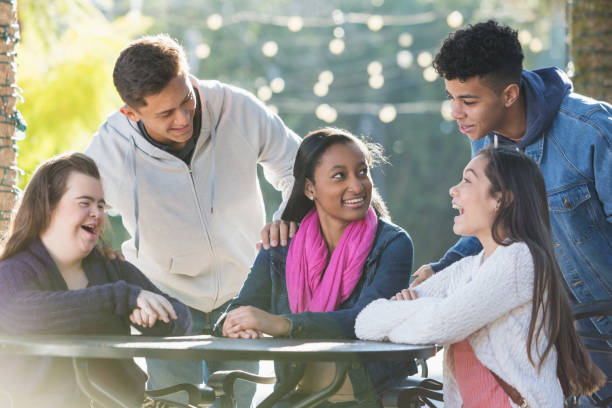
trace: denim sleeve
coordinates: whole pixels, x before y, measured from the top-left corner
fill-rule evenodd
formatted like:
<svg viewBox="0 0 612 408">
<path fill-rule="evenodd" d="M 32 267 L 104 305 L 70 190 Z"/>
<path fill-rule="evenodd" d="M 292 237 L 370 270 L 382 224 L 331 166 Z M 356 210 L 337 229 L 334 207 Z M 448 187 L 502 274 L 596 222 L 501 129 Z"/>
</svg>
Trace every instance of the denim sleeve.
<svg viewBox="0 0 612 408">
<path fill-rule="evenodd" d="M 449 266 L 455 262 L 465 257 L 477 254 L 482 250 L 482 246 L 477 238 L 473 237 L 461 237 L 454 246 L 450 248 L 438 262 L 432 263 L 430 265 L 434 272 L 438 272 L 443 269 Z"/>
<path fill-rule="evenodd" d="M 402 232 L 389 242 L 387 246 L 383 251 L 371 281 L 365 283 L 357 300 L 352 307 L 330 312 L 307 312 L 284 315 L 291 323 L 289 337 L 296 338 L 356 338 L 354 326 L 356 317 L 363 308 L 374 300 L 381 298 L 389 298 L 408 286 L 413 259 L 413 247 L 411 239 L 406 233 Z"/>
<path fill-rule="evenodd" d="M 594 123 L 600 135 L 595 146 L 593 158 L 594 162 L 595 187 L 603 208 L 607 222 L 612 224 L 612 107 L 601 116 L 602 120 L 598 120 Z"/>
</svg>

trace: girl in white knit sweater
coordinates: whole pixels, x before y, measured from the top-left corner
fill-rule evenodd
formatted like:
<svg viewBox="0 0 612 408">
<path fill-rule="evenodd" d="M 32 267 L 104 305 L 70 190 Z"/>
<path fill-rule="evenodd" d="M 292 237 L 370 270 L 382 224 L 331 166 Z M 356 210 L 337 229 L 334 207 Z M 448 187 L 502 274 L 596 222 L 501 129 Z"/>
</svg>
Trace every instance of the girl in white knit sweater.
<svg viewBox="0 0 612 408">
<path fill-rule="evenodd" d="M 482 253 L 458 261 L 413 289 L 405 289 L 390 300 L 378 299 L 362 310 L 355 322 L 356 335 L 362 339 L 421 344 L 435 343 L 444 345 L 444 407 L 562 407 L 566 396 L 590 394 L 604 381 L 604 375 L 592 362 L 575 332 L 570 308 L 562 283 L 562 277 L 553 252 L 545 187 L 538 165 L 524 154 L 507 149 L 488 148 L 481 151 L 465 168 L 461 182 L 450 189 L 452 206 L 460 212 L 454 219 L 454 232 L 459 235 L 478 237 L 483 247 Z"/>
</svg>

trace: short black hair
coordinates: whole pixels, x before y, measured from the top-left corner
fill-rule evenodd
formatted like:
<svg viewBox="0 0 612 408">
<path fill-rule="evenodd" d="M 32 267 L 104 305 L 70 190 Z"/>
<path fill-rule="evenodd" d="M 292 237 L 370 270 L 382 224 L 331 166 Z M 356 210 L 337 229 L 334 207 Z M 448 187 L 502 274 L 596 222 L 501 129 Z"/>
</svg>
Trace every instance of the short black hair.
<svg viewBox="0 0 612 408">
<path fill-rule="evenodd" d="M 146 36 L 130 43 L 120 54 L 115 64 L 113 75 L 114 85 L 123 101 L 133 108 L 146 107 L 145 97 L 160 93 L 176 75 L 187 75 L 189 70 L 184 50 L 177 42 L 164 33 L 153 36 Z"/>
<path fill-rule="evenodd" d="M 434 59 L 433 66 L 440 76 L 448 80 L 458 79 L 464 81 L 476 76 L 480 77 L 493 88 L 502 89 L 513 83 L 520 84 L 522 72 L 522 62 L 524 57 L 518 37 L 517 31 L 507 26 L 498 24 L 494 19 L 473 25 L 469 25 L 464 29 L 457 30 L 446 38 Z"/>
</svg>

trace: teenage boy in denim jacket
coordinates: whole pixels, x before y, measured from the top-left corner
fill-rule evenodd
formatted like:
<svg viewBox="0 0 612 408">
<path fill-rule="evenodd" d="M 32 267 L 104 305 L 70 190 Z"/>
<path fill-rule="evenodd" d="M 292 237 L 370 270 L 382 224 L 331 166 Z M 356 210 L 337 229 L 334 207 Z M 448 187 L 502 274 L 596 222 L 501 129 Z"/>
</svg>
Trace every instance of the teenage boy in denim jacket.
<svg viewBox="0 0 612 408">
<path fill-rule="evenodd" d="M 450 35 L 444 42 L 434 61 L 434 67 L 444 79 L 447 92 L 451 102 L 452 114 L 460 129 L 471 141 L 473 155 L 481 149 L 497 140 L 500 145 L 507 145 L 523 151 L 538 163 L 545 179 L 548 197 L 553 245 L 573 301 L 579 303 L 612 298 L 612 106 L 572 92 L 572 83 L 562 71 L 556 68 L 547 68 L 531 71 L 522 69 L 523 53 L 515 30 L 492 21 L 469 26 Z M 437 262 L 422 266 L 417 270 L 414 285 L 462 258 L 480 252 L 481 246 L 474 237 L 463 237 Z M 585 328 L 594 326 L 602 333 L 612 333 L 612 317 L 583 322 Z M 612 372 L 612 358 L 593 354 L 594 361 L 610 376 Z M 612 387 L 608 386 L 599 391 L 600 396 L 611 396 Z"/>
</svg>

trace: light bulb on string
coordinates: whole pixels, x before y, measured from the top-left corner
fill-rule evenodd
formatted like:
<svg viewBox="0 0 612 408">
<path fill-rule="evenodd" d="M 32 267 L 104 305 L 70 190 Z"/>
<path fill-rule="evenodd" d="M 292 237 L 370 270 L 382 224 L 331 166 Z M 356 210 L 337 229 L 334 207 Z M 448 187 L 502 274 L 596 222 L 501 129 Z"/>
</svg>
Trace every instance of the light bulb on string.
<svg viewBox="0 0 612 408">
<path fill-rule="evenodd" d="M 441 115 L 446 121 L 451 121 L 455 119 L 452 116 L 452 111 L 451 102 L 450 100 L 446 100 L 442 102 L 440 111 Z"/>
<path fill-rule="evenodd" d="M 197 45 L 195 50 L 196 56 L 200 59 L 206 59 L 210 54 L 211 50 L 209 45 L 205 43 L 200 43 L 202 44 Z"/>
<path fill-rule="evenodd" d="M 384 123 L 389 123 L 395 120 L 396 116 L 397 116 L 397 112 L 396 108 L 392 105 L 384 105 L 379 112 L 379 119 Z"/>
<path fill-rule="evenodd" d="M 277 106 L 275 105 L 267 105 L 267 108 L 275 114 L 278 115 L 279 111 Z"/>
<path fill-rule="evenodd" d="M 278 77 L 273 79 L 270 83 L 270 89 L 275 93 L 282 93 L 285 87 L 285 82 L 282 78 Z"/>
<path fill-rule="evenodd" d="M 319 74 L 318 79 L 319 81 L 328 85 L 332 84 L 334 80 L 334 73 L 328 70 L 324 70 Z"/>
<path fill-rule="evenodd" d="M 266 41 L 262 46 L 262 51 L 263 55 L 270 58 L 276 56 L 278 52 L 278 44 L 274 41 Z"/>
<path fill-rule="evenodd" d="M 333 29 L 333 34 L 335 38 L 343 38 L 345 34 L 345 32 L 343 28 L 341 27 L 337 27 Z"/>
<path fill-rule="evenodd" d="M 417 61 L 418 65 L 424 68 L 428 66 L 432 63 L 433 59 L 433 58 L 432 54 L 428 51 L 424 51 L 418 54 Z"/>
<path fill-rule="evenodd" d="M 384 24 L 384 21 L 382 16 L 378 15 L 373 15 L 369 17 L 367 21 L 367 25 L 370 30 L 374 32 L 376 32 L 383 28 Z"/>
<path fill-rule="evenodd" d="M 344 51 L 345 47 L 345 43 L 342 39 L 338 38 L 335 38 L 331 40 L 329 44 L 329 48 L 331 53 L 337 55 L 341 54 Z"/>
<path fill-rule="evenodd" d="M 221 15 L 217 14 L 212 14 L 207 18 L 206 23 L 208 27 L 208 28 L 214 31 L 219 30 L 223 25 L 223 18 Z"/>
<path fill-rule="evenodd" d="M 303 27 L 303 19 L 299 16 L 292 16 L 288 18 L 287 25 L 288 29 L 293 32 L 297 32 L 301 30 Z"/>
<path fill-rule="evenodd" d="M 271 99 L 272 95 L 272 90 L 267 86 L 261 86 L 257 91 L 257 95 L 260 100 L 264 102 L 265 102 Z"/>
<path fill-rule="evenodd" d="M 449 27 L 453 28 L 457 28 L 463 24 L 463 16 L 459 11 L 455 10 L 448 15 L 446 20 Z"/>
<path fill-rule="evenodd" d="M 401 33 L 398 37 L 398 44 L 402 47 L 406 48 L 411 46 L 413 43 L 413 38 L 411 34 L 409 33 Z"/>
<path fill-rule="evenodd" d="M 369 63 L 367 67 L 367 71 L 369 75 L 378 75 L 382 73 L 383 68 L 382 64 L 378 61 L 373 61 Z"/>
<path fill-rule="evenodd" d="M 345 21 L 344 15 L 342 11 L 338 9 L 337 9 L 332 12 L 332 18 L 334 22 L 334 24 L 339 25 L 343 24 Z"/>
<path fill-rule="evenodd" d="M 397 63 L 400 68 L 405 69 L 409 68 L 412 64 L 413 60 L 413 56 L 411 52 L 407 50 L 402 50 L 397 53 L 396 58 Z"/>
<path fill-rule="evenodd" d="M 374 89 L 381 89 L 384 84 L 384 76 L 380 74 L 376 74 L 378 75 L 374 75 L 370 76 L 369 81 L 369 86 Z"/>
<path fill-rule="evenodd" d="M 320 119 L 328 123 L 332 123 L 336 121 L 338 115 L 336 109 L 332 107 L 327 104 L 322 104 L 318 106 L 315 111 L 315 115 Z"/>
<path fill-rule="evenodd" d="M 518 33 L 518 37 L 519 41 L 523 46 L 528 45 L 531 41 L 533 37 L 531 33 L 528 30 L 524 29 L 525 30 L 520 30 Z"/>
<path fill-rule="evenodd" d="M 327 84 L 323 82 L 317 82 L 313 87 L 313 93 L 318 97 L 323 97 L 327 95 L 329 90 L 328 84 Z"/>
<path fill-rule="evenodd" d="M 534 38 L 530 41 L 529 45 L 529 49 L 534 53 L 538 53 L 542 51 L 543 49 L 543 45 L 542 41 L 538 38 Z"/>
<path fill-rule="evenodd" d="M 435 69 L 431 66 L 428 66 L 423 72 L 423 76 L 426 81 L 430 82 L 434 82 L 438 77 L 438 75 Z"/>
</svg>

